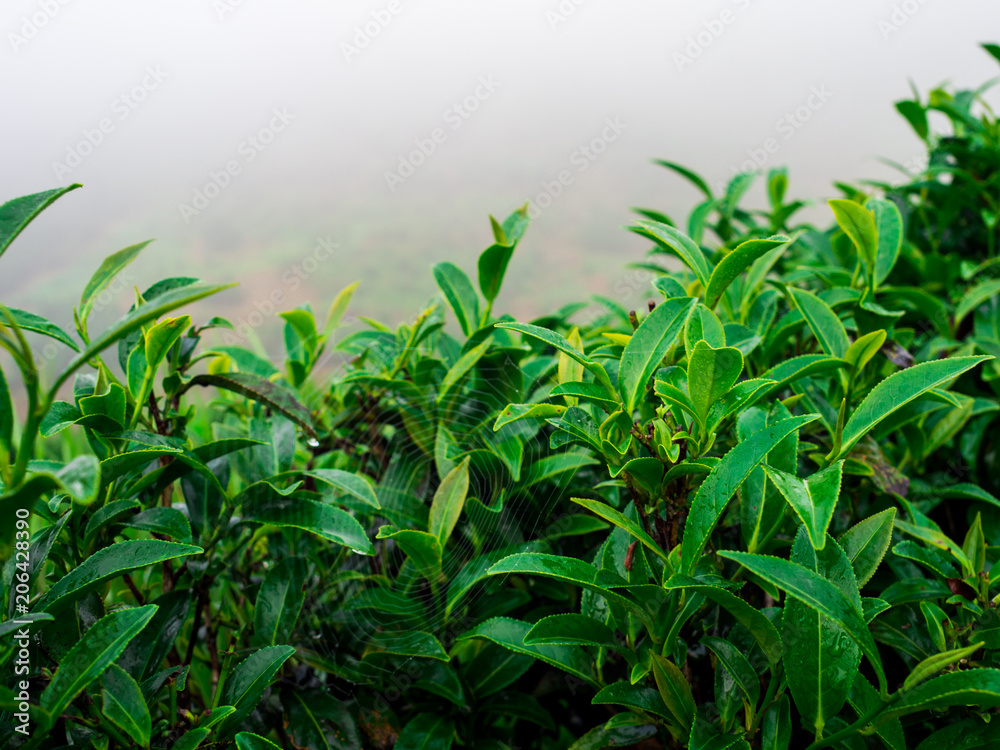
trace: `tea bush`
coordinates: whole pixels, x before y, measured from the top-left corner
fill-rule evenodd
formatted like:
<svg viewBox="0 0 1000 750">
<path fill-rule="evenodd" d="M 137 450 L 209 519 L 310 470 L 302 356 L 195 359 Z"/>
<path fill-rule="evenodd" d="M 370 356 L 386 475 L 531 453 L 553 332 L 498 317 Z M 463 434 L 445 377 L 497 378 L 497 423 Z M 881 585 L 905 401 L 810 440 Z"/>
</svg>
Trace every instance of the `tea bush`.
<svg viewBox="0 0 1000 750">
<path fill-rule="evenodd" d="M 766 174 L 767 211 L 743 207 L 755 174 L 736 175 L 721 196 L 684 166 L 660 161 L 704 193 L 682 230 L 663 213 L 645 208 L 631 228 L 654 246 L 637 268 L 652 281 L 636 311 L 603 297 L 524 323 L 494 311 L 505 272 L 528 225 L 526 208 L 491 224 L 493 237 L 472 276 L 447 261 L 432 268 L 441 295 L 411 322 L 392 328 L 367 318 L 364 330 L 338 335 L 356 285 L 345 287 L 322 318 L 306 307 L 281 313 L 285 356 L 279 365 L 246 345 L 224 318 L 196 321 L 179 309 L 227 288 L 184 277 L 164 279 L 138 294 L 127 316 L 96 336 L 87 327 L 102 294 L 147 243 L 108 256 L 74 307 L 74 335 L 31 312 L 0 306 L 0 342 L 22 383 L 14 390 L 0 371 L 0 504 L 7 561 L 0 579 L 0 737 L 11 748 L 398 748 L 693 748 L 992 748 L 1000 744 L 992 709 L 1000 705 L 999 502 L 996 476 L 1000 317 L 996 235 L 1000 214 L 998 122 L 977 91 L 938 90 L 896 105 L 928 147 L 927 165 L 901 184 L 842 185 L 827 229 L 791 222 L 804 201 L 788 201 L 785 171 Z M 76 185 L 15 199 L 0 208 L 0 256 L 27 225 Z M 38 335 L 71 351 L 61 370 L 39 354 Z M 932 131 L 931 112 L 945 113 L 951 131 Z"/>
</svg>

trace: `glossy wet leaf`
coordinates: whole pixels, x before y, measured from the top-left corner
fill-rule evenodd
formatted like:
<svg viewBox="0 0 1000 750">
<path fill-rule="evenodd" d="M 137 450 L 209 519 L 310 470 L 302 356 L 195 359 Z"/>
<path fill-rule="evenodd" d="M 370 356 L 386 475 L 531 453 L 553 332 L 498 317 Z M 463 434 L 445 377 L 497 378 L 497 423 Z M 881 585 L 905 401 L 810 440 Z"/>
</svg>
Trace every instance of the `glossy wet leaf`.
<svg viewBox="0 0 1000 750">
<path fill-rule="evenodd" d="M 789 242 L 789 238 L 782 236 L 778 236 L 767 239 L 753 239 L 742 243 L 723 257 L 712 271 L 705 292 L 705 304 L 710 308 L 714 308 L 729 285 L 736 279 L 755 261 L 767 253 Z"/>
<path fill-rule="evenodd" d="M 433 497 L 430 510 L 428 530 L 431 534 L 437 537 L 442 548 L 446 545 L 462 512 L 469 486 L 469 460 L 467 457 L 442 479 Z"/>
<path fill-rule="evenodd" d="M 838 539 L 838 543 L 845 552 L 853 567 L 859 587 L 863 587 L 872 577 L 885 556 L 891 542 L 896 509 L 890 508 L 867 518 L 851 527 Z"/>
<path fill-rule="evenodd" d="M 139 686 L 127 672 L 113 663 L 101 677 L 102 695 L 102 714 L 124 733 L 142 747 L 149 747 L 152 728 L 150 712 Z"/>
<path fill-rule="evenodd" d="M 619 384 L 626 412 L 631 413 L 644 396 L 649 380 L 671 347 L 677 342 L 695 300 L 688 298 L 667 299 L 653 309 L 642 321 L 623 351 L 619 368 Z"/>
<path fill-rule="evenodd" d="M 254 651 L 235 666 L 225 682 L 219 697 L 219 704 L 234 707 L 235 711 L 220 722 L 215 731 L 219 740 L 224 740 L 232 736 L 258 704 L 263 693 L 284 663 L 295 653 L 295 649 L 289 646 L 274 646 Z"/>
<path fill-rule="evenodd" d="M 731 347 L 714 348 L 704 341 L 699 341 L 689 356 L 687 374 L 689 394 L 696 413 L 703 423 L 707 420 L 710 407 L 733 388 L 743 369 L 743 357 L 739 350 Z"/>
<path fill-rule="evenodd" d="M 788 503 L 805 527 L 813 547 L 817 550 L 823 549 L 827 538 L 827 530 L 832 519 L 839 496 L 843 471 L 843 461 L 835 463 L 803 480 L 779 469 L 765 466 L 764 470 L 771 481 Z"/>
</svg>

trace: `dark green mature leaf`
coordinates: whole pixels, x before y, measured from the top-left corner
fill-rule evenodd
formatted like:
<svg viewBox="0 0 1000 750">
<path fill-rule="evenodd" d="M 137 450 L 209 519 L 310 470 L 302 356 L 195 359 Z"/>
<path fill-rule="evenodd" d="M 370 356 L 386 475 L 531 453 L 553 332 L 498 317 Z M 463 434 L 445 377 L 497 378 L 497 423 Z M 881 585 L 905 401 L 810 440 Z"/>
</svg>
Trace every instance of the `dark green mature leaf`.
<svg viewBox="0 0 1000 750">
<path fill-rule="evenodd" d="M 16 420 L 10 389 L 2 369 L 0 367 L 0 450 L 9 453 L 12 446 L 13 427 Z"/>
<path fill-rule="evenodd" d="M 807 725 L 815 729 L 816 737 L 820 736 L 827 723 L 840 712 L 850 692 L 859 668 L 861 651 L 841 624 L 794 598 L 786 601 L 782 621 L 782 637 L 788 684 L 797 709 Z M 792 561 L 823 578 L 844 596 L 852 608 L 861 611 L 861 602 L 851 563 L 832 538 L 818 550 L 801 527 L 793 546 Z"/>
<path fill-rule="evenodd" d="M 408 529 L 398 530 L 390 526 L 384 526 L 379 529 L 376 539 L 392 539 L 403 551 L 412 562 L 417 572 L 428 580 L 432 585 L 436 585 L 441 576 L 441 569 L 443 557 L 443 550 L 440 540 L 436 535 L 426 532 Z"/>
<path fill-rule="evenodd" d="M 840 546 L 845 552 L 853 567 L 859 588 L 863 587 L 873 576 L 882 560 L 891 542 L 896 509 L 890 508 L 867 518 L 847 530 L 838 540 Z"/>
<path fill-rule="evenodd" d="M 236 746 L 238 750 L 282 750 L 279 746 L 267 739 L 255 734 L 248 732 L 239 732 L 235 738 Z"/>
<path fill-rule="evenodd" d="M 823 549 L 827 536 L 827 531 L 839 497 L 843 468 L 843 461 L 839 461 L 803 480 L 791 474 L 772 467 L 763 467 L 768 477 L 785 499 L 804 525 L 814 548 L 818 550 Z"/>
<path fill-rule="evenodd" d="M 705 304 L 710 308 L 714 308 L 725 291 L 734 280 L 756 260 L 762 256 L 780 246 L 790 242 L 790 238 L 783 236 L 776 236 L 768 239 L 753 239 L 742 243 L 722 258 L 712 272 L 705 293 Z"/>
<path fill-rule="evenodd" d="M 668 351 L 677 341 L 684 327 L 685 322 L 696 301 L 692 298 L 677 298 L 666 300 L 651 311 L 632 335 L 622 354 L 619 369 L 619 385 L 623 400 L 625 411 L 631 414 L 644 395 L 650 378 L 661 363 Z"/>
<path fill-rule="evenodd" d="M 696 579 L 680 575 L 674 575 L 664 585 L 665 589 L 683 589 L 698 593 L 722 607 L 747 629 L 760 646 L 771 667 L 773 672 L 782 658 L 782 645 L 781 638 L 774 624 L 763 614 L 739 597 L 723 588 L 710 585 Z"/>
<path fill-rule="evenodd" d="M 876 385 L 852 413 L 844 428 L 840 448 L 830 458 L 834 460 L 844 457 L 857 442 L 881 421 L 897 410 L 925 393 L 950 381 L 984 361 L 993 357 L 971 356 L 945 359 L 925 362 L 895 373 Z"/>
<path fill-rule="evenodd" d="M 235 707 L 235 711 L 220 722 L 216 730 L 218 740 L 225 740 L 232 736 L 258 704 L 264 691 L 284 663 L 295 653 L 295 649 L 289 646 L 275 646 L 258 650 L 251 654 L 236 666 L 229 675 L 221 691 L 219 703 Z"/>
<path fill-rule="evenodd" d="M 1000 707 L 1000 669 L 986 668 L 975 668 L 944 674 L 929 680 L 901 693 L 901 699 L 882 716 L 886 718 L 894 718 L 927 709 L 954 706 L 974 705 L 982 709 Z"/>
<path fill-rule="evenodd" d="M 732 496 L 753 470 L 782 439 L 818 418 L 815 414 L 783 420 L 758 432 L 729 451 L 714 468 L 698 489 L 686 520 L 682 544 L 682 572 L 689 575 L 694 572 L 706 543 Z"/>
<path fill-rule="evenodd" d="M 404 727 L 394 745 L 395 750 L 448 750 L 452 747 L 455 731 L 455 726 L 453 721 L 445 715 L 434 713 L 424 713 L 416 716 Z"/>
<path fill-rule="evenodd" d="M 267 408 L 280 413 L 300 426 L 309 435 L 316 436 L 311 413 L 302 405 L 290 389 L 254 373 L 232 372 L 224 374 L 201 374 L 194 377 L 187 383 L 186 388 L 196 386 L 212 386 L 239 394 L 257 402 Z"/>
<path fill-rule="evenodd" d="M 685 732 L 689 732 L 696 712 L 696 706 L 690 684 L 676 665 L 661 655 L 654 652 L 652 656 L 652 666 L 654 677 L 662 702 L 668 709 L 673 717 Z"/>
<path fill-rule="evenodd" d="M 956 306 L 954 313 L 954 325 L 956 330 L 966 316 L 990 299 L 1000 294 L 1000 279 L 989 279 L 969 288 L 964 294 Z"/>
<path fill-rule="evenodd" d="M 985 645 L 984 641 L 979 641 L 968 646 L 947 651 L 933 655 L 923 660 L 913 667 L 911 672 L 904 681 L 902 691 L 908 691 L 940 671 L 965 658 L 970 657 Z"/>
<path fill-rule="evenodd" d="M 462 270 L 452 263 L 448 262 L 442 262 L 433 266 L 433 274 L 438 285 L 452 309 L 463 332 L 467 336 L 471 336 L 478 328 L 480 317 L 478 296 L 468 277 Z"/>
<path fill-rule="evenodd" d="M 787 695 L 782 695 L 766 712 L 761 723 L 761 750 L 789 750 L 792 730 L 790 715 L 789 701 Z"/>
<path fill-rule="evenodd" d="M 801 378 L 835 371 L 850 366 L 845 360 L 821 354 L 808 354 L 783 361 L 764 373 L 760 378 L 776 381 L 773 385 L 768 386 L 767 393 L 776 393 Z"/>
<path fill-rule="evenodd" d="M 617 650 L 621 648 L 613 630 L 605 624 L 591 617 L 581 614 L 567 613 L 553 615 L 543 618 L 533 625 L 524 638 L 524 644 L 528 646 L 539 645 L 567 645 L 590 646 Z"/>
<path fill-rule="evenodd" d="M 49 190 L 17 198 L 7 202 L 0 206 L 0 257 L 4 253 L 12 242 L 25 228 L 34 219 L 47 207 L 63 195 L 82 186 L 77 182 L 66 187 Z"/>
<path fill-rule="evenodd" d="M 112 664 L 101 677 L 102 693 L 102 714 L 138 744 L 144 747 L 149 747 L 152 728 L 150 712 L 139 686 L 131 676 L 119 666 Z"/>
<path fill-rule="evenodd" d="M 552 645 L 526 645 L 524 641 L 533 626 L 529 623 L 506 617 L 495 617 L 458 636 L 458 640 L 473 638 L 484 638 L 517 653 L 532 656 L 546 663 L 564 670 L 593 687 L 599 687 L 591 666 L 591 660 L 582 649 L 576 646 Z"/>
<path fill-rule="evenodd" d="M 295 557 L 279 559 L 267 572 L 258 592 L 254 608 L 254 640 L 257 645 L 274 646 L 289 642 L 305 598 L 304 587 L 309 570 L 309 564 L 305 557 Z"/>
<path fill-rule="evenodd" d="M 589 510 L 593 513 L 623 529 L 638 540 L 651 551 L 666 562 L 668 561 L 667 553 L 637 524 L 615 509 L 599 501 L 579 498 L 571 498 L 573 502 Z"/>
<path fill-rule="evenodd" d="M 599 705 L 603 704 L 620 705 L 649 712 L 670 720 L 674 716 L 662 699 L 658 691 L 641 685 L 634 685 L 624 681 L 618 681 L 602 688 L 592 699 L 592 703 Z"/>
<path fill-rule="evenodd" d="M 860 604 L 856 607 L 840 589 L 813 571 L 801 565 L 776 557 L 731 551 L 718 552 L 722 557 L 734 560 L 765 580 L 782 589 L 789 595 L 801 601 L 840 625 L 860 647 L 876 672 L 882 694 L 887 695 L 887 682 L 876 645 L 861 614 Z"/>
<path fill-rule="evenodd" d="M 756 672 L 744 654 L 733 644 L 721 638 L 713 636 L 704 636 L 701 641 L 717 658 L 732 676 L 752 707 L 756 706 L 760 697 L 760 681 Z"/>
<path fill-rule="evenodd" d="M 123 651 L 130 640 L 140 632 L 156 612 L 156 605 L 148 605 L 140 608 L 118 610 L 99 619 L 64 656 L 53 678 L 39 699 L 39 704 L 45 714 L 44 723 L 46 728 L 51 727 L 68 707 L 74 698 L 111 666 Z"/>
<path fill-rule="evenodd" d="M 52 585 L 39 601 L 37 609 L 47 611 L 56 611 L 79 599 L 105 582 L 130 571 L 176 558 L 203 553 L 203 549 L 197 546 L 157 540 L 125 540 L 99 550 Z"/>
<path fill-rule="evenodd" d="M 361 554 L 374 554 L 374 549 L 363 528 L 355 518 L 345 511 L 327 504 L 294 496 L 284 496 L 276 492 L 265 492 L 243 504 L 243 520 L 283 527 L 299 528 L 331 541 L 344 545 Z"/>
<path fill-rule="evenodd" d="M 85 325 L 94 306 L 98 302 L 100 295 L 112 282 L 117 275 L 129 265 L 152 240 L 148 240 L 123 249 L 105 258 L 101 265 L 88 282 L 83 291 L 80 300 L 79 319 Z"/>
<path fill-rule="evenodd" d="M 850 344 L 844 325 L 826 302 L 810 292 L 797 288 L 790 288 L 789 292 L 823 350 L 829 356 L 843 360 Z"/>
<path fill-rule="evenodd" d="M 542 403 L 544 404 L 509 404 L 498 416 L 493 426 L 495 432 L 507 424 L 524 419 L 532 419 L 552 417 L 562 415 L 568 407 L 562 405 Z M 602 388 L 600 392 L 607 394 L 606 390 Z"/>
<path fill-rule="evenodd" d="M 855 678 L 848 700 L 859 717 L 868 715 L 873 711 L 877 710 L 882 703 L 878 693 L 863 674 L 859 672 Z M 883 722 L 879 722 L 876 728 L 876 732 L 885 745 L 891 750 L 907 750 L 906 738 L 898 718 Z"/>
</svg>

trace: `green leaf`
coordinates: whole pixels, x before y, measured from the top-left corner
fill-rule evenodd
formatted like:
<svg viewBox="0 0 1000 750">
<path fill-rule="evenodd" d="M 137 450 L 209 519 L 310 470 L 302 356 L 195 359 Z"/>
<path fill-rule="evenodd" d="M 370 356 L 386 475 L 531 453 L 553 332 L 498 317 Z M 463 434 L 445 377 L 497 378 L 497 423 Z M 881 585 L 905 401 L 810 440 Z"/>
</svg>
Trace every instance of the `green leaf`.
<svg viewBox="0 0 1000 750">
<path fill-rule="evenodd" d="M 668 251 L 676 255 L 687 267 L 693 271 L 703 287 L 708 288 L 711 269 L 707 260 L 700 247 L 686 235 L 675 228 L 665 224 L 653 221 L 638 221 L 630 230 L 655 242 Z"/>
<path fill-rule="evenodd" d="M 353 282 L 342 289 L 336 296 L 329 307 L 326 318 L 323 331 L 323 336 L 329 336 L 330 333 L 339 326 L 343 318 L 357 288 L 361 282 Z"/>
<path fill-rule="evenodd" d="M 439 387 L 438 402 L 446 402 L 446 398 L 449 392 L 477 363 L 489 350 L 493 345 L 493 340 L 487 340 L 463 354 L 444 376 Z"/>
<path fill-rule="evenodd" d="M 653 163 L 673 171 L 686 179 L 696 187 L 709 199 L 713 198 L 712 191 L 704 179 L 689 169 L 678 164 L 665 160 L 655 159 Z"/>
<path fill-rule="evenodd" d="M 280 558 L 267 572 L 258 592 L 254 608 L 254 640 L 257 645 L 273 646 L 289 642 L 305 598 L 303 587 L 306 582 L 309 569 L 308 561 L 303 557 Z"/>
<path fill-rule="evenodd" d="M 668 350 L 675 344 L 696 301 L 692 298 L 676 298 L 664 301 L 651 311 L 632 335 L 622 354 L 619 370 L 619 384 L 626 412 L 631 414 L 644 395 L 649 379 L 660 365 Z"/>
<path fill-rule="evenodd" d="M 698 341 L 703 340 L 716 349 L 726 346 L 726 339 L 725 328 L 716 314 L 702 303 L 698 302 L 690 313 L 684 328 L 685 354 L 690 355 Z"/>
<path fill-rule="evenodd" d="M 79 351 L 79 347 L 73 339 L 63 330 L 43 317 L 26 311 L 14 308 L 7 308 L 7 311 L 13 319 L 17 326 L 23 330 L 29 331 L 50 337 L 68 346 L 75 351 Z M 4 316 L 0 315 L 0 324 L 9 326 L 9 321 Z"/>
<path fill-rule="evenodd" d="M 84 326 L 92 310 L 100 295 L 112 282 L 119 273 L 127 267 L 152 240 L 147 241 L 125 248 L 105 258 L 101 265 L 88 282 L 83 291 L 80 301 L 79 319 Z"/>
<path fill-rule="evenodd" d="M 464 334 L 468 337 L 477 330 L 480 318 L 479 307 L 479 298 L 467 275 L 455 265 L 449 262 L 443 262 L 435 265 L 432 270 L 436 281 L 453 311 Z"/>
<path fill-rule="evenodd" d="M 236 735 L 235 739 L 237 750 L 281 750 L 280 746 L 258 735 L 248 732 L 241 732 Z"/>
<path fill-rule="evenodd" d="M 791 598 L 786 601 L 782 618 L 784 658 L 786 672 L 791 695 L 806 725 L 815 728 L 816 736 L 820 736 L 827 723 L 839 713 L 848 697 L 860 663 L 861 651 L 841 624 L 798 600 Z M 816 550 L 804 530 L 800 528 L 793 545 L 792 561 L 820 578 L 841 595 L 853 610 L 861 611 L 861 601 L 852 567 L 845 554 L 833 540 Z"/>
<path fill-rule="evenodd" d="M 407 723 L 393 746 L 395 750 L 448 750 L 452 747 L 455 731 L 455 726 L 453 721 L 445 715 L 438 713 L 424 713 L 418 715 Z"/>
<path fill-rule="evenodd" d="M 212 386 L 239 394 L 257 402 L 266 407 L 281 414 L 299 425 L 310 436 L 316 435 L 310 411 L 301 403 L 290 389 L 254 373 L 240 372 L 230 372 L 225 374 L 200 374 L 193 377 L 186 385 L 185 389 L 195 386 Z"/>
<path fill-rule="evenodd" d="M 243 521 L 298 528 L 350 548 L 358 553 L 369 555 L 374 554 L 374 548 L 360 523 L 346 511 L 323 503 L 295 496 L 284 496 L 271 488 L 243 503 Z"/>
<path fill-rule="evenodd" d="M 50 390 L 51 395 L 57 393 L 61 385 L 77 370 L 105 349 L 148 323 L 173 310 L 229 288 L 234 285 L 213 285 L 191 284 L 161 294 L 151 301 L 137 307 L 108 329 L 92 340 L 85 350 L 71 361 L 57 377 Z"/>
<path fill-rule="evenodd" d="M 38 610 L 54 612 L 81 598 L 87 593 L 94 590 L 107 581 L 130 571 L 181 557 L 204 553 L 203 549 L 196 546 L 158 540 L 125 540 L 99 550 L 53 584 L 36 605 Z"/>
<path fill-rule="evenodd" d="M 170 349 L 191 325 L 191 317 L 187 315 L 177 317 L 167 318 L 158 322 L 145 334 L 145 343 L 144 350 L 146 367 L 151 370 L 155 370 L 163 360 Z"/>
<path fill-rule="evenodd" d="M 1000 669 L 984 668 L 975 668 L 943 674 L 902 692 L 900 701 L 879 718 L 894 718 L 918 711 L 951 706 L 976 706 L 980 711 L 1000 706 Z"/>
<path fill-rule="evenodd" d="M 574 646 L 550 645 L 525 645 L 525 637 L 533 626 L 529 623 L 506 617 L 495 617 L 481 623 L 472 629 L 458 636 L 457 641 L 472 638 L 484 638 L 516 653 L 528 655 L 565 671 L 595 688 L 599 686 L 592 669 L 590 657 L 581 648 Z"/>
<path fill-rule="evenodd" d="M 956 306 L 954 313 L 954 328 L 957 330 L 964 318 L 980 306 L 1000 293 L 1000 279 L 989 279 L 969 288 L 964 294 Z"/>
<path fill-rule="evenodd" d="M 2 256 L 12 242 L 23 230 L 35 218 L 47 207 L 60 197 L 82 185 L 75 183 L 64 188 L 59 188 L 41 192 L 17 198 L 7 202 L 0 206 L 0 256 Z"/>
<path fill-rule="evenodd" d="M 743 242 L 721 259 L 712 272 L 705 293 L 705 303 L 707 307 L 714 308 L 730 284 L 736 279 L 756 260 L 767 253 L 790 242 L 790 238 L 780 235 L 766 239 L 754 239 Z"/>
<path fill-rule="evenodd" d="M 150 712 L 139 686 L 131 676 L 119 666 L 112 664 L 101 677 L 103 706 L 102 711 L 103 715 L 128 736 L 141 746 L 148 747 L 150 742 L 152 727 Z"/>
<path fill-rule="evenodd" d="M 362 475 L 336 469 L 312 469 L 301 473 L 329 485 L 347 494 L 376 509 L 381 509 L 380 504 L 370 481 Z"/>
<path fill-rule="evenodd" d="M 886 333 L 884 329 L 877 329 L 857 338 L 849 347 L 845 353 L 844 358 L 856 371 L 862 370 L 867 364 L 879 351 L 886 339 Z"/>
<path fill-rule="evenodd" d="M 871 634 L 861 615 L 860 606 L 855 607 L 845 594 L 833 584 L 813 571 L 801 565 L 775 557 L 731 551 L 723 551 L 718 553 L 722 557 L 736 561 L 758 576 L 783 590 L 789 595 L 839 624 L 858 645 L 875 670 L 883 697 L 887 694 L 887 682 L 878 651 Z"/>
<path fill-rule="evenodd" d="M 795 301 L 797 307 L 802 314 L 824 352 L 832 357 L 844 359 L 849 347 L 849 340 L 843 324 L 837 315 L 825 302 L 815 295 L 805 290 L 796 288 L 789 288 L 790 293 Z"/>
<path fill-rule="evenodd" d="M 605 571 L 601 571 L 587 562 L 573 558 L 541 553 L 517 553 L 503 559 L 492 566 L 488 571 L 488 575 L 533 574 L 568 582 L 589 590 L 605 598 L 610 602 L 624 607 L 634 614 L 642 622 L 651 628 L 650 614 L 638 602 L 627 596 L 608 589 L 604 582 Z M 617 581 L 611 580 L 607 583 L 626 583 L 622 578 Z"/>
<path fill-rule="evenodd" d="M 828 202 L 840 227 L 853 243 L 864 263 L 870 279 L 874 276 L 879 247 L 878 234 L 875 218 L 872 212 L 854 201 L 845 199 L 833 199 Z"/>
<path fill-rule="evenodd" d="M 814 548 L 819 551 L 824 548 L 828 528 L 838 501 L 843 471 L 843 461 L 839 461 L 803 480 L 793 475 L 775 468 L 764 466 L 768 477 L 783 496 L 804 525 Z"/>
<path fill-rule="evenodd" d="M 447 543 L 462 512 L 469 486 L 469 460 L 467 456 L 463 461 L 445 476 L 438 487 L 433 498 L 429 514 L 428 531 L 439 539 L 442 550 Z"/>
<path fill-rule="evenodd" d="M 1 367 L 0 370 L 0 450 L 9 455 L 12 445 L 13 429 L 16 419 L 10 390 L 5 376 Z"/>
<path fill-rule="evenodd" d="M 159 506 L 150 508 L 135 515 L 121 523 L 125 527 L 163 534 L 179 541 L 186 542 L 191 540 L 192 536 L 190 524 L 186 515 L 176 508 Z"/>
<path fill-rule="evenodd" d="M 874 276 L 875 284 L 880 285 L 887 279 L 898 258 L 902 245 L 904 225 L 902 217 L 896 204 L 892 201 L 886 199 L 870 198 L 866 205 L 872 210 L 876 229 L 877 243 L 877 252 Z"/>
<path fill-rule="evenodd" d="M 523 419 L 538 419 L 561 415 L 568 408 L 562 405 L 548 404 L 509 404 L 498 416 L 493 426 L 494 432 L 508 424 Z M 606 394 L 605 388 L 600 391 Z"/>
<path fill-rule="evenodd" d="M 900 114 L 907 120 L 921 139 L 926 140 L 929 133 L 927 113 L 923 106 L 917 101 L 904 100 L 895 103 L 895 107 Z"/>
<path fill-rule="evenodd" d="M 592 703 L 598 705 L 618 705 L 649 712 L 667 719 L 672 718 L 672 713 L 664 703 L 658 691 L 645 686 L 632 684 L 623 680 L 604 686 L 593 698 Z"/>
<path fill-rule="evenodd" d="M 766 616 L 739 597 L 725 589 L 682 575 L 674 575 L 664 585 L 664 589 L 682 589 L 698 593 L 722 607 L 750 632 L 759 645 L 774 672 L 782 657 L 782 645 L 781 638 L 775 626 Z"/>
<path fill-rule="evenodd" d="M 103 617 L 87 630 L 84 634 L 62 658 L 58 669 L 39 699 L 39 705 L 45 713 L 44 726 L 50 728 L 69 706 L 76 696 L 95 680 L 116 661 L 130 640 L 140 632 L 152 617 L 157 609 L 155 605 L 148 605 L 143 607 L 118 610 Z"/>
<path fill-rule="evenodd" d="M 687 372 L 688 384 L 691 401 L 701 422 L 705 423 L 712 405 L 728 393 L 735 384 L 743 370 L 743 354 L 737 349 L 732 347 L 714 348 L 704 341 L 698 341 L 689 356 Z"/>
<path fill-rule="evenodd" d="M 849 702 L 859 717 L 868 715 L 879 709 L 882 702 L 876 689 L 871 685 L 863 674 L 857 673 L 848 698 Z M 907 750 L 907 745 L 901 724 L 897 718 L 886 722 L 878 721 L 876 728 L 876 733 L 889 750 Z M 948 750 L 955 750 L 949 746 Z"/>
<path fill-rule="evenodd" d="M 931 390 L 949 382 L 981 362 L 993 358 L 981 356 L 956 357 L 922 363 L 894 373 L 876 385 L 852 413 L 844 428 L 841 444 L 835 455 L 829 456 L 833 460 L 843 458 L 858 441 L 881 421 L 906 404 Z"/>
<path fill-rule="evenodd" d="M 780 363 L 764 373 L 760 378 L 776 381 L 774 385 L 768 386 L 768 393 L 776 393 L 801 378 L 835 371 L 849 366 L 845 360 L 830 357 L 825 354 L 809 354 L 792 358 Z"/>
<path fill-rule="evenodd" d="M 583 365 L 607 390 L 617 398 L 617 394 L 603 366 L 575 348 L 565 337 L 555 331 L 529 324 L 506 322 L 498 322 L 495 327 L 514 330 L 540 340 L 562 352 Z"/>
<path fill-rule="evenodd" d="M 736 646 L 722 638 L 711 636 L 704 636 L 701 641 L 717 658 L 722 665 L 731 675 L 746 697 L 751 707 L 756 707 L 760 697 L 760 681 L 759 677 L 747 658 Z"/>
<path fill-rule="evenodd" d="M 675 664 L 659 654 L 651 653 L 654 678 L 661 698 L 673 717 L 686 733 L 690 731 L 696 711 L 696 707 L 691 687 L 687 680 Z"/>
<path fill-rule="evenodd" d="M 789 750 L 792 731 L 789 703 L 787 695 L 782 695 L 766 712 L 761 723 L 761 750 Z"/>
<path fill-rule="evenodd" d="M 390 526 L 384 526 L 379 529 L 376 539 L 391 539 L 395 541 L 415 566 L 418 573 L 426 578 L 431 584 L 436 586 L 441 576 L 441 571 L 443 551 L 439 537 L 430 533 L 408 529 L 398 530 Z"/>
<path fill-rule="evenodd" d="M 928 679 L 936 673 L 972 655 L 984 646 L 984 642 L 977 642 L 963 648 L 954 649 L 933 655 L 918 663 L 904 681 L 902 689 L 904 692 L 909 690 Z"/>
<path fill-rule="evenodd" d="M 637 539 L 647 548 L 665 562 L 668 562 L 668 555 L 640 526 L 615 509 L 602 502 L 583 498 L 570 498 L 573 502 L 589 510 L 596 515 L 618 526 Z"/>
<path fill-rule="evenodd" d="M 621 647 L 612 629 L 605 624 L 587 615 L 568 613 L 544 617 L 535 624 L 524 637 L 524 644 L 528 646 L 541 645 L 562 645 L 591 646 L 597 648 L 608 648 L 622 653 L 630 662 L 635 662 L 632 652 Z"/>
<path fill-rule="evenodd" d="M 509 263 L 516 246 L 498 243 L 491 246 L 482 252 L 478 260 L 478 277 L 479 287 L 484 297 L 488 303 L 492 303 L 498 295 Z"/>
<path fill-rule="evenodd" d="M 856 524 L 845 532 L 838 541 L 852 565 L 860 589 L 872 578 L 883 558 L 891 542 L 896 508 L 889 509 L 873 515 Z"/>
<path fill-rule="evenodd" d="M 753 470 L 782 439 L 818 418 L 815 414 L 783 420 L 756 433 L 730 450 L 712 470 L 697 491 L 686 520 L 682 544 L 682 572 L 689 575 L 694 572 L 706 543 L 732 496 Z"/>
<path fill-rule="evenodd" d="M 246 658 L 232 670 L 220 692 L 219 704 L 235 707 L 235 711 L 218 724 L 216 731 L 218 740 L 223 741 L 232 736 L 259 703 L 263 693 L 283 664 L 296 652 L 292 646 L 275 646 L 257 650 Z"/>
</svg>

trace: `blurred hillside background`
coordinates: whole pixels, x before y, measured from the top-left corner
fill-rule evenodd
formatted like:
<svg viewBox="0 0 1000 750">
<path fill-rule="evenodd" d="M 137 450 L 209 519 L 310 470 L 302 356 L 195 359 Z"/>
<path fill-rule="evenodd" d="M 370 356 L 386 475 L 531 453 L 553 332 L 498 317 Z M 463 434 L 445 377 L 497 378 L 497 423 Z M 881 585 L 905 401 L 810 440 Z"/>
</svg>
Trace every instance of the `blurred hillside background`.
<svg viewBox="0 0 1000 750">
<path fill-rule="evenodd" d="M 4 137 L 0 186 L 2 200 L 76 181 L 86 186 L 55 205 L 17 241 L 4 261 L 0 293 L 7 304 L 48 313 L 69 328 L 64 300 L 73 299 L 106 254 L 149 237 L 158 239 L 129 270 L 128 280 L 142 288 L 166 273 L 242 284 L 208 305 L 238 322 L 261 310 L 263 339 L 275 339 L 281 323 L 267 312 L 273 297 L 281 310 L 307 302 L 324 309 L 341 286 L 362 280 L 352 312 L 393 322 L 414 314 L 435 292 L 430 263 L 448 259 L 470 269 L 490 238 L 488 213 L 501 217 L 532 199 L 534 220 L 514 259 L 497 309 L 525 319 L 591 291 L 627 302 L 635 283 L 624 265 L 641 257 L 647 243 L 623 230 L 633 206 L 656 208 L 682 220 L 698 197 L 691 185 L 649 161 L 658 157 L 689 165 L 717 185 L 745 166 L 789 166 L 792 197 L 834 196 L 833 181 L 895 176 L 879 157 L 910 164 L 922 149 L 892 103 L 942 83 L 974 88 L 1000 71 L 976 43 L 997 40 L 1000 12 L 997 0 L 852 0 L 830 5 L 776 0 L 509 0 L 485 2 L 394 0 L 330 3 L 281 0 L 175 0 L 163 4 L 120 0 L 7 0 L 0 16 Z M 132 303 L 132 288 L 120 287 L 101 315 L 112 320 Z M 822 204 L 805 218 L 829 219 Z"/>
</svg>

